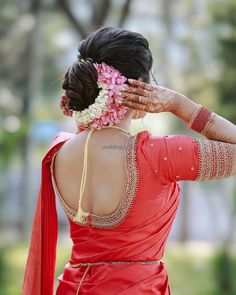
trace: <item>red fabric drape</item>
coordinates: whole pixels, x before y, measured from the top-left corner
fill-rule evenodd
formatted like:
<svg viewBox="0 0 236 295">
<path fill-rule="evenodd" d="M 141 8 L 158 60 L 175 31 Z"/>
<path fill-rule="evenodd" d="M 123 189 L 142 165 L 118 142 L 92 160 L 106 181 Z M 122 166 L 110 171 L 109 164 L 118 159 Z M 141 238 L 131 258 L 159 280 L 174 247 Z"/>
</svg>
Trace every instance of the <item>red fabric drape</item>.
<svg viewBox="0 0 236 295">
<path fill-rule="evenodd" d="M 23 285 L 23 295 L 53 295 L 53 288 L 55 271 L 56 257 L 56 248 L 58 232 L 58 221 L 55 196 L 51 181 L 50 168 L 51 160 L 54 154 L 61 146 L 64 142 L 74 136 L 74 134 L 62 132 L 60 132 L 55 138 L 42 162 L 42 167 L 41 184 L 38 196 L 37 205 L 35 210 L 31 236 L 31 240 L 29 250 L 26 266 Z"/>
</svg>

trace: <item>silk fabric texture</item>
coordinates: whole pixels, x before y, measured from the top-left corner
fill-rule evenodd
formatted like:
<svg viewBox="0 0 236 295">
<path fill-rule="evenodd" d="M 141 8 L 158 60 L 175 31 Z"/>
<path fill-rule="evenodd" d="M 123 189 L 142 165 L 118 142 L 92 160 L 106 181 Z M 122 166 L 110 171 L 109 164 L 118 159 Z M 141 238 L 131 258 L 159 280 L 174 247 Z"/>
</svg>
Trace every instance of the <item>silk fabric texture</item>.
<svg viewBox="0 0 236 295">
<path fill-rule="evenodd" d="M 135 156 L 136 158 L 138 178 L 136 191 L 128 212 L 119 225 L 112 228 L 100 228 L 82 225 L 75 223 L 69 218 L 70 234 L 73 244 L 70 260 L 65 266 L 63 273 L 58 277 L 59 283 L 55 295 L 75 295 L 87 266 L 72 267 L 69 265 L 84 262 L 113 261 L 135 261 L 158 260 L 163 258 L 166 242 L 174 220 L 179 202 L 179 186 L 177 180 L 195 180 L 198 172 L 198 153 L 196 144 L 190 137 L 182 135 L 170 136 L 153 136 L 147 130 L 136 134 Z M 76 134 L 60 132 L 55 138 L 42 161 L 42 178 L 34 218 L 29 252 L 25 272 L 23 288 L 23 295 L 52 295 L 54 291 L 54 283 L 58 229 L 58 220 L 56 208 L 56 198 L 51 179 L 50 165 L 54 155 L 64 143 Z M 79 290 L 79 294 L 94 295 L 114 294 L 125 295 L 146 295 L 150 294 L 161 295 L 166 295 L 170 294 L 168 275 L 165 263 L 161 261 L 159 264 L 110 264 L 91 266 L 86 275 Z"/>
</svg>

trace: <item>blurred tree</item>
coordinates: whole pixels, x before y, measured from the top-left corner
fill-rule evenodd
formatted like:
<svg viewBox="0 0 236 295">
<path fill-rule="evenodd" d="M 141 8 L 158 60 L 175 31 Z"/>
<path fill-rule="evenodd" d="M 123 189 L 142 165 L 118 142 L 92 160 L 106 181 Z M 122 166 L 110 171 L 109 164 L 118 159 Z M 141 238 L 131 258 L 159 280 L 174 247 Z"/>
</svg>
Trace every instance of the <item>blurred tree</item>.
<svg viewBox="0 0 236 295">
<path fill-rule="evenodd" d="M 1 184 L 4 183 L 4 177 L 6 177 L 10 161 L 15 150 L 20 146 L 22 158 L 23 168 L 27 173 L 28 169 L 26 167 L 27 163 L 26 159 L 28 154 L 27 146 L 28 128 L 29 124 L 28 120 L 30 112 L 30 105 L 32 94 L 32 90 L 29 94 L 29 87 L 30 83 L 26 83 L 32 73 L 28 70 L 33 67 L 30 64 L 30 48 L 32 44 L 32 36 L 27 37 L 34 26 L 33 20 L 30 13 L 38 10 L 39 1 L 34 0 L 31 5 L 27 13 L 21 15 L 22 9 L 24 12 L 27 6 L 27 2 L 23 0 L 20 4 L 15 1 L 15 3 L 8 3 L 8 1 L 2 1 L 0 13 L 3 25 L 1 26 L 0 37 L 1 39 L 0 54 L 3 58 L 1 64 L 2 66 L 0 72 L 1 82 L 0 89 L 2 98 L 0 105 L 1 122 L 0 139 L 1 152 L 0 157 L 0 165 L 5 169 L 1 169 L 0 180 Z M 22 206 L 25 210 L 24 206 L 26 193 L 22 193 Z M 4 193 L 5 185 L 1 185 L 1 196 Z M 21 38 L 26 38 L 28 46 L 23 42 L 20 42 Z M 26 174 L 22 173 L 25 181 Z M 1 210 L 3 207 L 1 202 Z"/>
<path fill-rule="evenodd" d="M 189 33 L 184 40 L 179 39 L 178 34 L 175 29 L 178 23 L 178 16 L 173 15 L 173 11 L 178 11 L 177 6 L 180 5 L 179 1 L 173 0 L 161 0 L 161 9 L 162 13 L 161 15 L 164 31 L 161 42 L 160 59 L 160 65 L 163 78 L 167 87 L 175 88 L 176 81 L 175 77 L 179 74 L 176 70 L 171 57 L 171 48 L 176 48 L 180 42 L 182 46 L 185 47 L 188 53 L 191 58 L 191 62 L 188 63 L 186 67 L 182 68 L 182 74 L 185 86 L 184 93 L 189 97 L 194 97 L 196 85 L 188 84 L 188 79 L 199 73 L 199 68 L 193 67 L 199 63 L 199 57 L 196 53 L 197 49 L 196 45 L 193 40 L 191 33 L 191 28 L 194 27 L 194 21 L 196 16 L 195 11 L 196 1 L 191 1 L 186 9 L 186 14 L 181 18 L 186 27 L 189 28 Z M 189 240 L 189 204 L 189 197 L 191 190 L 191 185 L 186 182 L 181 182 L 181 198 L 180 205 L 181 215 L 179 236 L 179 240 L 182 244 Z M 174 118 L 174 125 L 173 123 L 171 132 L 176 133 L 184 133 L 185 125 L 178 118 Z"/>
<path fill-rule="evenodd" d="M 233 0 L 228 0 L 226 1 L 218 1 L 217 5 L 214 3 L 210 6 L 212 15 L 213 23 L 212 23 L 214 34 L 216 38 L 217 58 L 219 60 L 221 69 L 219 78 L 216 83 L 216 86 L 218 93 L 220 112 L 227 118 L 236 124 L 236 44 L 236 2 Z M 215 274 L 218 282 L 219 290 L 215 293 L 223 295 L 231 295 L 236 294 L 235 276 L 234 267 L 234 261 L 231 254 L 232 238 L 236 223 L 236 185 L 235 183 L 234 194 L 234 202 L 230 216 L 230 226 L 227 237 L 226 237 L 221 250 L 216 257 L 215 266 Z"/>
<path fill-rule="evenodd" d="M 110 11 L 112 4 L 112 0 L 99 0 L 101 1 L 93 0 L 89 0 L 88 2 L 90 6 L 91 11 L 92 11 L 91 15 L 91 19 L 87 23 L 83 22 L 74 14 L 73 9 L 74 5 L 69 2 L 71 1 L 65 0 L 56 0 L 57 3 L 62 10 L 67 16 L 70 22 L 74 27 L 81 38 L 85 38 L 88 34 L 88 33 L 93 31 L 104 25 L 106 21 Z M 125 0 L 123 6 L 121 6 L 120 16 L 118 21 L 117 26 L 122 27 L 125 21 L 129 14 L 132 0 Z"/>
<path fill-rule="evenodd" d="M 4 163 L 6 169 L 0 176 L 0 183 L 3 183 L 9 161 L 12 157 L 14 148 L 19 150 L 22 169 L 19 194 L 18 199 L 21 207 L 19 227 L 22 232 L 22 240 L 28 234 L 31 222 L 32 184 L 30 169 L 32 166 L 32 140 L 30 136 L 30 129 L 35 118 L 35 108 L 37 99 L 44 97 L 49 106 L 51 98 L 55 96 L 55 92 L 59 92 L 59 87 L 51 82 L 57 80 L 59 68 L 58 62 L 60 54 L 64 54 L 64 51 L 57 48 L 53 42 L 61 26 L 61 31 L 67 26 L 63 22 L 62 14 L 66 16 L 75 29 L 78 39 L 84 38 L 90 32 L 105 24 L 115 5 L 115 13 L 118 15 L 117 24 L 122 27 L 130 11 L 131 0 L 124 1 L 117 4 L 110 0 L 97 1 L 93 0 L 87 1 L 77 1 L 55 0 L 51 1 L 39 0 L 24 0 L 20 1 L 14 0 L 10 2 L 6 0 L 0 1 L 0 16 L 1 20 L 0 37 L 1 42 L 0 47 L 1 64 L 0 75 L 1 81 L 0 92 L 4 98 L 0 103 L 0 112 L 1 116 L 0 121 L 2 128 L 0 131 L 0 144 L 1 148 L 0 163 Z M 91 13 L 91 19 L 83 21 L 80 14 L 75 12 L 81 5 L 87 7 Z M 4 187 L 2 184 L 0 195 L 4 195 Z M 39 108 L 42 108 L 42 102 Z"/>
<path fill-rule="evenodd" d="M 217 59 L 219 59 L 221 69 L 219 78 L 216 84 L 218 91 L 218 95 L 220 103 L 220 108 L 224 113 L 227 118 L 236 124 L 236 57 L 236 1 L 232 0 L 228 0 L 226 1 L 218 1 L 217 5 L 214 4 L 211 6 L 213 21 L 212 25 L 217 42 Z"/>
<path fill-rule="evenodd" d="M 25 60 L 25 86 L 22 98 L 23 98 L 22 108 L 21 115 L 26 121 L 28 126 L 27 131 L 21 141 L 20 147 L 21 149 L 22 171 L 21 177 L 20 196 L 20 200 L 22 209 L 21 214 L 19 226 L 22 233 L 23 240 L 27 235 L 31 226 L 30 217 L 31 219 L 30 206 L 30 202 L 31 198 L 29 189 L 30 187 L 31 179 L 30 166 L 31 168 L 30 157 L 30 150 L 31 140 L 29 130 L 30 126 L 32 122 L 32 103 L 36 96 L 39 89 L 39 85 L 41 82 L 38 73 L 40 66 L 41 59 L 40 58 L 41 53 L 38 49 L 39 37 L 40 15 L 42 4 L 42 0 L 31 0 L 28 4 L 28 8 L 26 11 L 33 19 L 34 23 L 28 33 L 26 40 L 26 44 L 24 53 L 25 57 L 24 62 Z"/>
</svg>

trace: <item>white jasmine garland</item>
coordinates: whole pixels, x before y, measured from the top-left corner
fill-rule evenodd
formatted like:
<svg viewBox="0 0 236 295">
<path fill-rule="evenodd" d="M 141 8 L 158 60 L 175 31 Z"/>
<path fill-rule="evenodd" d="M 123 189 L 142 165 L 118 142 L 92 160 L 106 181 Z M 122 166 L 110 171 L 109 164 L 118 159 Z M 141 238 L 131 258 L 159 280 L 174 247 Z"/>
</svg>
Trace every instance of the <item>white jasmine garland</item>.
<svg viewBox="0 0 236 295">
<path fill-rule="evenodd" d="M 87 124 L 93 120 L 97 118 L 101 117 L 104 112 L 107 111 L 107 104 L 109 97 L 109 90 L 108 90 L 106 85 L 102 83 L 98 82 L 98 87 L 101 88 L 99 94 L 95 100 L 96 101 L 87 108 L 82 111 L 73 111 L 72 115 L 79 123 L 83 124 Z"/>
<path fill-rule="evenodd" d="M 82 130 L 86 129 L 93 128 L 100 130 L 104 126 L 110 126 L 119 123 L 123 119 L 128 108 L 122 105 L 117 104 L 116 97 L 118 94 L 118 89 L 124 86 L 127 80 L 119 71 L 108 65 L 104 63 L 99 64 L 95 63 L 93 64 L 97 71 L 98 75 L 98 80 L 97 84 L 100 89 L 99 93 L 93 104 L 89 105 L 87 108 L 82 111 L 78 111 L 70 110 L 72 115 L 77 121 L 79 126 Z"/>
</svg>

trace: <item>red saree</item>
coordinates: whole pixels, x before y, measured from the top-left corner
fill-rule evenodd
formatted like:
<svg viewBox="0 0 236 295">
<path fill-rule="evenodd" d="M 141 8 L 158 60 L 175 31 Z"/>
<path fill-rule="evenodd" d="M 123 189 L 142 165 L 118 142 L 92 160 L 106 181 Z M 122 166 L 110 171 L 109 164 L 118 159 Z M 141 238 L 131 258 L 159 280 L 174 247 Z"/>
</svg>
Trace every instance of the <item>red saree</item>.
<svg viewBox="0 0 236 295">
<path fill-rule="evenodd" d="M 50 169 L 51 160 L 54 153 L 61 147 L 64 142 L 74 136 L 74 134 L 60 132 L 55 138 L 44 158 L 42 162 L 41 185 L 38 196 L 37 206 L 35 212 L 32 230 L 30 246 L 24 277 L 23 290 L 22 294 L 27 295 L 49 295 L 53 294 L 53 284 L 55 272 L 56 252 L 56 248 L 58 228 L 58 221 L 56 209 L 55 196 L 51 182 Z"/>
<path fill-rule="evenodd" d="M 111 214 L 103 216 L 92 214 L 89 219 L 79 222 L 73 222 L 73 216 L 77 213 L 65 203 L 54 182 L 53 174 L 53 157 L 66 140 L 70 139 L 75 134 L 59 133 L 43 160 L 42 171 L 42 182 L 35 214 L 30 249 L 25 273 L 23 295 L 52 295 L 55 270 L 55 265 L 57 234 L 57 216 L 55 202 L 55 191 L 58 196 L 70 223 L 70 234 L 73 244 L 70 260 L 66 265 L 63 273 L 58 278 L 59 284 L 55 295 L 73 295 L 71 294 L 102 295 L 106 294 L 113 295 L 149 295 L 170 295 L 166 265 L 162 261 L 152 264 L 151 262 L 163 259 L 166 242 L 174 220 L 179 202 L 179 187 L 177 181 L 182 180 L 203 180 L 212 177 L 218 162 L 214 161 L 216 166 L 212 168 L 203 161 L 216 146 L 208 141 L 194 140 L 187 136 L 153 136 L 146 130 L 128 139 L 126 150 L 126 163 L 128 179 L 125 191 L 119 207 Z M 87 265 L 86 263 L 97 263 L 103 262 L 122 261 L 135 262 L 128 264 L 124 263 L 116 264 Z M 221 172 L 229 173 L 229 166 L 221 164 Z M 220 148 L 217 153 L 221 157 L 224 149 Z M 150 262 L 146 264 L 138 263 L 141 261 Z M 225 145 L 228 154 L 230 149 Z M 83 263 L 86 265 L 77 265 Z"/>
</svg>

